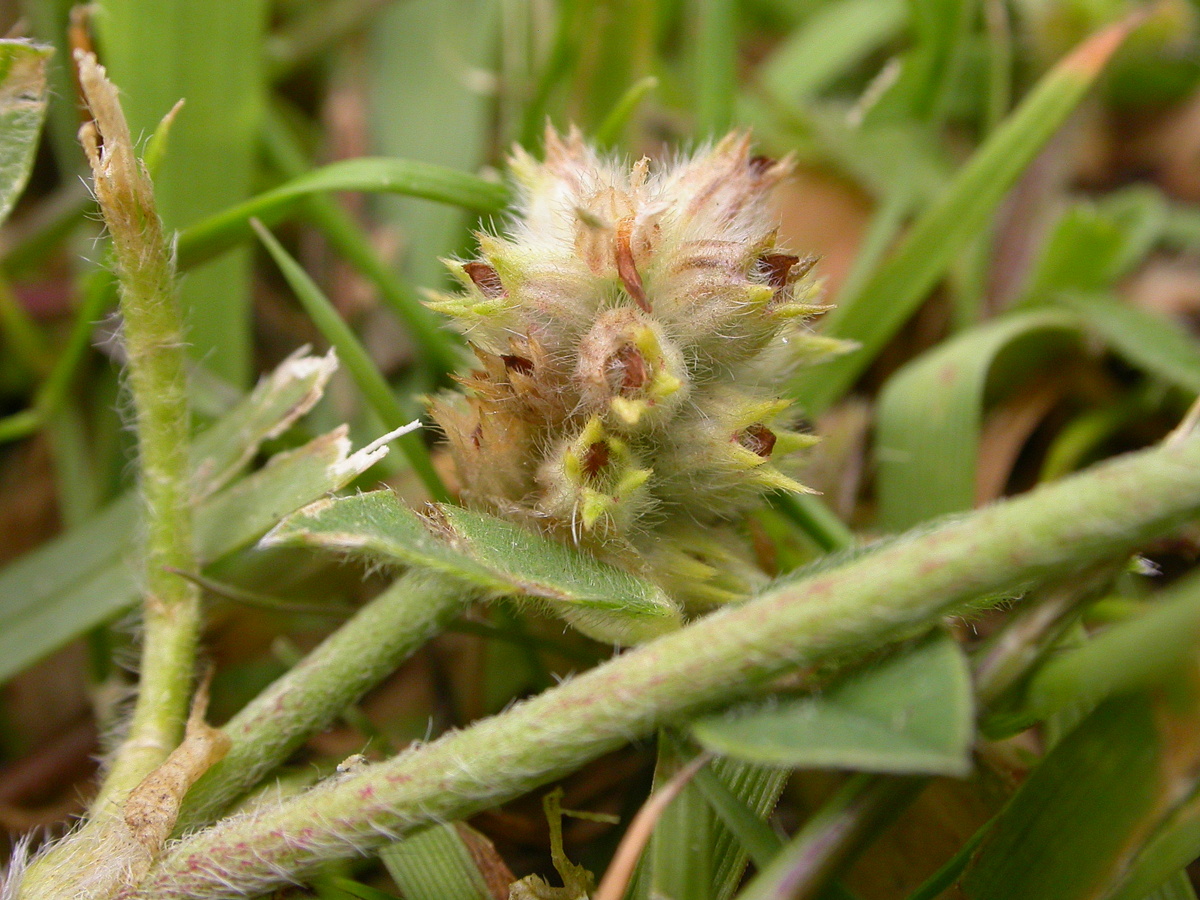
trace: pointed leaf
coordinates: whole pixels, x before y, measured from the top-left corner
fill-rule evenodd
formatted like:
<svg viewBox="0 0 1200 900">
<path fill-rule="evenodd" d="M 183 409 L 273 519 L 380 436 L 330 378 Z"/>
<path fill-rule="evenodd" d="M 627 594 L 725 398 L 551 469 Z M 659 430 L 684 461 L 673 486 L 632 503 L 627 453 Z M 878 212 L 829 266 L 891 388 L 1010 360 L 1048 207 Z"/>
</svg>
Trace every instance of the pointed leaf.
<svg viewBox="0 0 1200 900">
<path fill-rule="evenodd" d="M 375 492 L 317 503 L 285 520 L 267 539 L 273 544 L 298 544 L 344 550 L 373 560 L 429 568 L 457 578 L 494 596 L 518 596 L 540 600 L 584 633 L 615 643 L 637 642 L 679 626 L 679 613 L 659 587 L 584 553 L 492 516 L 447 505 L 438 507 L 434 518 L 426 521 L 404 506 L 388 491 Z"/>
<path fill-rule="evenodd" d="M 1129 874 L 1129 862 L 1144 848 L 1174 807 L 1195 790 L 1200 747 L 1194 739 L 1196 717 L 1200 711 L 1194 667 L 1190 666 L 1161 694 L 1137 693 L 1103 703 L 1057 745 L 1031 773 L 997 819 L 960 884 L 968 900 L 1014 900 L 1052 897 L 1056 900 L 1097 900 L 1108 897 Z M 1163 872 L 1158 883 L 1147 883 L 1127 900 L 1143 897 L 1187 861 L 1180 859 Z"/>
<path fill-rule="evenodd" d="M 816 696 L 748 705 L 692 723 L 692 734 L 706 749 L 754 763 L 793 767 L 824 767 L 895 773 L 963 774 L 969 770 L 973 712 L 969 677 L 963 652 L 949 635 L 939 633 L 912 648 L 842 680 Z"/>
</svg>

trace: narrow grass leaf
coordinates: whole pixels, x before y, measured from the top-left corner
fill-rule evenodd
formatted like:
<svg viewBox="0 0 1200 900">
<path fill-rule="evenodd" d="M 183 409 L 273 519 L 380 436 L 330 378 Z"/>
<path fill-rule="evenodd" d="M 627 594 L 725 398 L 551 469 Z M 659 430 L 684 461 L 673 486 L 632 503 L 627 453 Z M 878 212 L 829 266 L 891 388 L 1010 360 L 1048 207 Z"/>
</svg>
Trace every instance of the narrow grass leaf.
<svg viewBox="0 0 1200 900">
<path fill-rule="evenodd" d="M 170 151 L 154 175 L 157 208 L 168 229 L 182 229 L 247 198 L 253 189 L 257 164 L 256 136 L 263 111 L 266 89 L 262 47 L 269 7 L 267 0 L 173 0 L 148 4 L 137 0 L 99 0 L 94 21 L 104 61 L 114 82 L 121 87 L 123 103 L 135 138 L 152 136 L 162 119 L 183 98 L 185 105 L 171 128 Z M 243 387 L 251 377 L 250 254 L 244 250 L 191 273 L 180 285 L 180 295 L 189 324 L 188 337 L 193 356 L 232 383 Z"/>
<path fill-rule="evenodd" d="M 474 853 L 468 839 L 478 847 L 491 848 L 491 856 L 497 858 L 488 838 L 463 823 L 436 824 L 416 832 L 382 850 L 379 855 L 405 900 L 494 900 L 498 897 L 507 897 L 507 884 L 491 886 L 480 868 L 478 849 Z M 504 889 L 504 894 L 494 893 L 493 887 Z"/>
<path fill-rule="evenodd" d="M 652 75 L 641 79 L 629 88 L 597 129 L 592 138 L 595 145 L 599 147 L 608 147 L 618 144 L 632 116 L 647 95 L 658 87 L 659 81 Z"/>
<path fill-rule="evenodd" d="M 934 121 L 944 114 L 948 94 L 957 81 L 957 70 L 961 64 L 974 13 L 974 4 L 963 0 L 909 0 L 909 17 L 913 40 L 910 49 L 901 57 L 899 74 L 895 81 L 871 107 L 867 113 L 868 120 L 896 117 L 911 118 L 921 121 Z"/>
<path fill-rule="evenodd" d="M 850 676 L 816 696 L 748 704 L 719 715 L 702 718 L 690 726 L 695 739 L 714 752 L 755 763 L 791 767 L 826 767 L 890 773 L 964 774 L 970 769 L 970 748 L 973 737 L 973 707 L 966 661 L 955 640 L 940 632 L 912 648 Z"/>
<path fill-rule="evenodd" d="M 47 65 L 52 52 L 49 47 L 18 40 L 0 40 L 0 222 L 7 218 L 29 178 L 47 105 Z"/>
<path fill-rule="evenodd" d="M 436 163 L 454 170 L 475 171 L 485 162 L 493 140 L 503 147 L 507 138 L 491 134 L 496 107 L 509 101 L 513 86 L 493 94 L 489 81 L 495 78 L 496 58 L 508 52 L 499 35 L 502 5 L 498 0 L 407 0 L 384 11 L 371 26 L 365 49 L 369 135 L 374 153 L 417 163 Z M 379 219 L 404 239 L 403 275 L 415 284 L 436 287 L 448 275 L 438 259 L 451 255 L 461 246 L 468 221 L 462 210 L 424 204 L 405 197 L 379 197 L 377 202 Z M 497 210 L 485 199 L 483 205 L 468 192 L 455 205 L 487 213 Z"/>
<path fill-rule="evenodd" d="M 1123 876 L 1120 886 L 1105 900 L 1158 900 L 1157 892 L 1162 891 L 1165 898 L 1173 898 L 1179 890 L 1179 874 L 1200 856 L 1200 796 L 1195 792 L 1175 811 L 1149 841 Z M 1190 880 L 1184 879 L 1190 888 Z M 1192 896 L 1183 894 L 1188 900 Z"/>
<path fill-rule="evenodd" d="M 334 249 L 376 287 L 383 302 L 400 318 L 411 334 L 414 351 L 425 367 L 430 382 L 458 368 L 461 344 L 435 313 L 425 307 L 416 291 L 384 262 L 365 230 L 329 195 L 319 193 L 308 195 L 303 202 L 306 215 L 326 237 Z M 264 149 L 271 163 L 289 178 L 301 177 L 307 169 L 307 163 L 279 109 L 273 108 L 269 111 L 264 131 Z"/>
<path fill-rule="evenodd" d="M 757 766 L 726 758 L 718 758 L 703 771 L 703 779 L 695 785 L 714 812 L 717 820 L 712 842 L 713 864 L 713 900 L 726 900 L 734 894 L 743 877 L 748 859 L 759 869 L 765 868 L 784 843 L 766 821 L 778 801 L 790 774 L 788 770 L 774 767 Z"/>
<path fill-rule="evenodd" d="M 354 333 L 316 284 L 261 223 L 254 221 L 254 226 L 261 240 L 313 322 L 334 348 L 365 399 L 387 428 L 400 429 L 411 419 L 404 411 L 390 386 Z M 434 500 L 448 500 L 449 495 L 432 465 L 427 448 L 419 434 L 409 432 L 400 438 L 400 448 Z"/>
<path fill-rule="evenodd" d="M 1141 308 L 1127 303 L 1108 293 L 1064 293 L 1056 296 L 1055 301 L 1078 314 L 1088 328 L 1097 334 L 1120 356 L 1133 365 L 1176 385 L 1191 393 L 1200 393 L 1200 347 L 1193 336 L 1178 324 Z"/>
<path fill-rule="evenodd" d="M 793 104 L 801 104 L 813 97 L 881 46 L 898 35 L 907 18 L 906 4 L 901 0 L 840 0 L 821 6 L 775 48 L 760 67 L 759 77 L 765 87 L 780 100 Z"/>
<path fill-rule="evenodd" d="M 335 363 L 331 356 L 323 358 L 297 354 L 287 360 L 229 413 L 193 441 L 191 454 L 194 498 L 201 501 L 227 483 L 256 454 L 263 441 L 281 433 L 317 400 Z M 7 630 L 26 611 L 53 603 L 52 598 L 79 587 L 129 555 L 137 533 L 137 498 L 127 493 L 91 519 L 8 565 L 0 574 L 0 629 Z"/>
<path fill-rule="evenodd" d="M 975 504 L 978 443 L 990 384 L 1028 377 L 1036 368 L 1071 344 L 1078 334 L 1078 322 L 1072 314 L 1054 310 L 1015 314 L 972 329 L 934 348 L 896 373 L 885 386 L 878 403 L 876 454 L 878 462 L 879 523 L 886 531 L 898 531 L 939 515 L 971 508 Z"/>
<path fill-rule="evenodd" d="M 494 596 L 526 597 L 541 601 L 584 633 L 615 643 L 634 643 L 679 626 L 679 612 L 657 586 L 565 545 L 486 514 L 447 505 L 439 506 L 433 518 L 426 521 L 404 506 L 388 491 L 379 491 L 319 502 L 284 520 L 268 539 L 271 544 L 315 546 L 344 551 L 376 561 L 428 568 L 459 579 Z"/>
<path fill-rule="evenodd" d="M 1132 619 L 1115 625 L 1078 647 L 1052 656 L 1031 678 L 1025 695 L 1024 720 L 1031 722 L 1072 706 L 1090 706 L 1110 696 L 1131 691 L 1175 675 L 1179 667 L 1200 645 L 1200 578 L 1192 577 L 1166 590 L 1145 612 Z"/>
<path fill-rule="evenodd" d="M 824 897 L 852 900 L 853 896 L 834 880 L 838 873 L 848 865 L 878 831 L 914 799 L 926 779 L 911 777 L 883 777 L 859 773 L 846 780 L 835 792 L 808 820 L 766 868 L 759 872 L 738 895 L 738 900 L 814 900 Z"/>
<path fill-rule="evenodd" d="M 938 199 L 918 217 L 894 255 L 875 272 L 856 297 L 846 298 L 826 319 L 825 332 L 832 337 L 857 341 L 861 348 L 824 365 L 805 370 L 793 383 L 793 392 L 811 412 L 821 412 L 838 399 L 911 315 L 966 246 L 979 235 L 1013 183 L 1079 103 L 1129 31 L 1129 24 L 1118 24 L 1093 36 L 1046 75 L 1008 120 L 994 132 L 952 180 Z"/>
<path fill-rule="evenodd" d="M 695 122 L 698 135 L 708 138 L 716 138 L 728 131 L 732 120 L 733 100 L 736 93 L 738 43 L 740 18 L 737 4 L 732 0 L 702 0 L 694 5 L 698 31 L 694 47 L 694 76 Z"/>
<path fill-rule="evenodd" d="M 0 613 L 0 680 L 6 679 L 79 634 L 134 605 L 138 595 L 135 561 L 125 558 L 129 543 L 136 534 L 136 507 L 131 498 L 110 509 L 101 518 L 69 534 L 66 539 L 38 553 L 0 581 L 0 594 L 20 605 L 8 603 Z M 274 456 L 267 466 L 200 503 L 195 514 L 196 551 L 201 563 L 212 563 L 250 545 L 286 514 L 346 485 L 380 459 L 387 448 L 369 447 L 352 454 L 343 429 L 319 437 L 300 448 Z M 62 557 L 77 546 L 87 553 L 85 537 L 91 537 L 96 548 L 88 558 L 86 568 Z M 8 594 L 5 589 L 18 578 L 41 589 L 32 595 Z M 54 576 L 54 563 L 77 576 L 66 580 Z M 108 528 L 108 536 L 96 538 Z"/>
<path fill-rule="evenodd" d="M 968 900 L 1010 900 L 1054 897 L 1058 900 L 1087 900 L 1108 896 L 1124 877 L 1128 861 L 1139 852 L 1179 800 L 1195 788 L 1195 773 L 1200 751 L 1195 741 L 1179 741 L 1180 729 L 1193 730 L 1198 712 L 1194 671 L 1181 673 L 1169 697 L 1137 693 L 1103 703 L 1059 743 L 1029 776 L 998 817 L 960 884 Z"/>
<path fill-rule="evenodd" d="M 484 213 L 498 213 L 508 205 L 510 195 L 506 186 L 444 167 L 410 160 L 378 158 L 357 158 L 333 163 L 291 180 L 280 186 L 214 215 L 182 231 L 178 243 L 178 263 L 181 269 L 189 269 L 246 239 L 252 234 L 250 220 L 256 218 L 270 225 L 285 216 L 305 195 L 343 191 L 401 194 L 449 204 Z"/>
</svg>

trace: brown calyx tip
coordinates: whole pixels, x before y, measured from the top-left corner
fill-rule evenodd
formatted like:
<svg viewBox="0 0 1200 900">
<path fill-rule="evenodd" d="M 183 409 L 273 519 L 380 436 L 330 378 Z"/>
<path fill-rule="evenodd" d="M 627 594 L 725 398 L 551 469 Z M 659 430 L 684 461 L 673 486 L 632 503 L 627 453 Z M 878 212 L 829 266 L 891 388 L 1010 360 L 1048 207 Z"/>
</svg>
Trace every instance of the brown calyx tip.
<svg viewBox="0 0 1200 900">
<path fill-rule="evenodd" d="M 463 269 L 473 282 L 486 297 L 494 299 L 504 297 L 507 293 L 495 268 L 488 264 L 480 261 L 474 261 L 464 264 Z"/>
<path fill-rule="evenodd" d="M 777 290 L 782 288 L 799 280 L 809 273 L 818 261 L 818 257 L 810 255 L 802 259 L 791 254 L 775 253 L 761 255 L 757 261 L 759 269 L 766 277 L 768 285 Z"/>
<path fill-rule="evenodd" d="M 608 444 L 603 441 L 596 441 L 587 447 L 581 461 L 581 469 L 588 478 L 595 478 L 608 464 L 610 456 L 610 450 Z"/>
<path fill-rule="evenodd" d="M 774 167 L 778 162 L 774 159 L 765 155 L 754 155 L 748 159 L 747 165 L 753 175 L 757 176 L 761 176 Z"/>
<path fill-rule="evenodd" d="M 765 459 L 770 457 L 776 442 L 777 438 L 773 431 L 761 423 L 754 423 L 736 434 L 735 438 L 740 445 L 748 450 Z"/>
<path fill-rule="evenodd" d="M 792 269 L 799 261 L 799 257 L 790 254 L 772 253 L 759 257 L 758 262 L 760 269 L 766 276 L 768 285 L 777 290 L 786 286 L 790 283 Z"/>
<path fill-rule="evenodd" d="M 522 356 L 513 354 L 504 354 L 500 357 L 506 369 L 510 371 L 514 371 L 523 374 L 528 374 L 533 371 L 534 365 L 532 361 Z"/>
<path fill-rule="evenodd" d="M 652 311 L 644 290 L 641 277 L 636 268 L 631 245 L 632 216 L 621 220 L 616 231 L 615 257 L 618 275 L 626 291 L 645 313 Z"/>
<path fill-rule="evenodd" d="M 610 363 L 610 369 L 621 376 L 620 393 L 625 394 L 636 392 L 646 385 L 650 376 L 648 363 L 638 349 L 631 344 L 624 344 L 615 353 Z"/>
</svg>

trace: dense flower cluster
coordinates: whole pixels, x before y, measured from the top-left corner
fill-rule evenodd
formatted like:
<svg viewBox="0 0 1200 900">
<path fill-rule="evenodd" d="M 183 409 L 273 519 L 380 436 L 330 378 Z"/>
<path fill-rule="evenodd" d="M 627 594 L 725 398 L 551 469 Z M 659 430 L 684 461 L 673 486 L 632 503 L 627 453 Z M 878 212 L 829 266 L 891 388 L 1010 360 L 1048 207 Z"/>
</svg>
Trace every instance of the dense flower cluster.
<svg viewBox="0 0 1200 900">
<path fill-rule="evenodd" d="M 510 165 L 521 195 L 515 217 L 505 236 L 481 235 L 478 260 L 449 263 L 464 292 L 436 298 L 431 305 L 454 319 L 471 344 L 481 366 L 462 381 L 466 394 L 439 397 L 431 410 L 448 439 L 467 503 L 566 539 L 657 579 L 679 598 L 702 603 L 722 602 L 742 592 L 749 567 L 738 562 L 727 524 L 766 490 L 804 490 L 779 465 L 787 455 L 814 442 L 812 436 L 787 429 L 789 401 L 778 397 L 780 382 L 795 365 L 834 353 L 833 342 L 809 333 L 803 321 L 815 311 L 811 262 L 780 249 L 767 201 L 789 165 L 752 155 L 748 137 L 735 134 L 690 159 L 657 170 L 644 158 L 630 168 L 600 157 L 574 131 L 565 139 L 549 133 L 542 164 L 518 149 Z"/>
</svg>

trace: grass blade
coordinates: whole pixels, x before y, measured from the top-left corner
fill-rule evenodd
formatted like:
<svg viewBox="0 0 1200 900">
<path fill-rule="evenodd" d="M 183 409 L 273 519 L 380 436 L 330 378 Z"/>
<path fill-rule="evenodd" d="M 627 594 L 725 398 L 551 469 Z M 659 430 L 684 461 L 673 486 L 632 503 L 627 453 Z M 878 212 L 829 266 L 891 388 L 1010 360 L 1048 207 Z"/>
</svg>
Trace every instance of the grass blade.
<svg viewBox="0 0 1200 900">
<path fill-rule="evenodd" d="M 320 331 L 336 350 L 367 402 L 390 431 L 404 427 L 410 418 L 404 411 L 392 390 L 361 343 L 316 284 L 261 223 L 253 221 L 254 226 L 260 238 L 299 300 Z M 449 495 L 432 465 L 427 448 L 418 433 L 405 433 L 400 440 L 400 448 L 434 500 L 449 500 Z"/>
<path fill-rule="evenodd" d="M 507 897 L 508 884 L 496 885 L 504 894 L 493 891 L 467 841 L 491 848 L 491 842 L 483 835 L 463 823 L 436 824 L 417 832 L 382 850 L 379 855 L 406 900 L 493 900 L 498 896 Z"/>
<path fill-rule="evenodd" d="M 436 163 L 456 170 L 473 171 L 488 160 L 489 140 L 504 144 L 504 137 L 493 138 L 489 130 L 497 103 L 505 101 L 489 95 L 486 73 L 494 67 L 496 56 L 504 52 L 499 33 L 502 4 L 496 0 L 407 0 L 384 12 L 372 26 L 366 50 L 369 113 L 368 126 L 373 149 L 381 155 L 419 163 Z M 407 197 L 380 197 L 377 204 L 380 219 L 404 238 L 403 274 L 414 284 L 436 287 L 448 276 L 438 258 L 452 255 L 462 243 L 468 219 L 461 210 L 418 203 Z M 453 204 L 485 213 L 496 210 L 477 201 Z"/>
<path fill-rule="evenodd" d="M 262 51 L 268 8 L 267 0 L 162 0 L 148 4 L 139 0 L 100 0 L 95 19 L 104 59 L 113 80 L 122 87 L 125 106 L 134 135 L 149 136 L 181 97 L 187 102 L 171 129 L 170 150 L 154 179 L 159 212 L 169 230 L 187 227 L 250 196 L 256 172 L 256 137 L 263 110 L 266 87 Z M 188 338 L 194 355 L 226 380 L 243 387 L 251 375 L 250 294 L 250 254 L 242 251 L 195 272 L 181 283 L 181 298 L 189 325 Z"/>
<path fill-rule="evenodd" d="M 408 160 L 380 158 L 357 158 L 334 163 L 315 170 L 189 227 L 180 234 L 178 244 L 178 262 L 181 269 L 192 268 L 228 249 L 251 235 L 250 219 L 257 218 L 269 225 L 283 217 L 307 194 L 346 191 L 401 194 L 449 204 L 484 213 L 498 213 L 506 207 L 510 199 L 508 189 L 503 185 L 440 166 Z"/>
<path fill-rule="evenodd" d="M 826 364 L 803 371 L 793 383 L 793 392 L 812 414 L 825 410 L 843 394 L 926 297 L 964 247 L 979 234 L 1011 186 L 1082 99 L 1132 27 L 1128 21 L 1102 31 L 1083 44 L 1044 77 L 1010 118 L 993 133 L 936 200 L 916 221 L 893 256 L 868 280 L 857 296 L 846 298 L 827 318 L 824 332 L 833 337 L 857 341 L 861 347 Z"/>
<path fill-rule="evenodd" d="M 695 47 L 694 65 L 695 93 L 695 123 L 697 134 L 705 138 L 716 138 L 728 131 L 732 118 L 735 91 L 740 16 L 735 0 L 701 0 L 695 6 L 698 31 Z"/>
<path fill-rule="evenodd" d="M 1112 348 L 1114 352 L 1129 362 L 1194 394 L 1200 392 L 1200 349 L 1194 337 L 1176 323 L 1125 302 L 1108 293 L 1071 293 L 1058 295 L 1055 300 L 1079 315 L 1089 329 L 1100 335 Z"/>
<path fill-rule="evenodd" d="M 776 48 L 760 68 L 760 77 L 765 87 L 786 103 L 801 104 L 820 93 L 825 87 L 882 45 L 897 36 L 907 17 L 906 4 L 901 0 L 840 0 L 821 6 L 798 28 Z"/>
<path fill-rule="evenodd" d="M 1198 712 L 1195 670 L 1181 672 L 1165 697 L 1138 693 L 1104 703 L 1063 739 L 1033 771 L 995 821 L 960 885 L 969 900 L 994 900 L 1029 897 L 1081 900 L 1105 896 L 1124 878 L 1128 859 L 1139 851 L 1173 807 L 1194 790 L 1198 749 L 1194 741 L 1180 741 L 1178 728 L 1193 731 Z"/>
<path fill-rule="evenodd" d="M 975 503 L 978 442 L 993 369 L 1009 379 L 1019 380 L 1075 340 L 1079 328 L 1074 316 L 1057 311 L 1042 311 L 1009 316 L 965 332 L 911 362 L 890 379 L 879 398 L 877 424 L 879 523 L 885 530 L 898 531 L 935 516 L 971 508 Z"/>
<path fill-rule="evenodd" d="M 308 216 L 341 255 L 375 285 L 382 299 L 411 332 L 415 352 L 429 370 L 430 382 L 458 368 L 461 346 L 436 315 L 424 306 L 416 292 L 384 263 L 371 243 L 370 237 L 336 201 L 324 194 L 311 194 L 303 202 Z M 264 131 L 265 149 L 272 162 L 287 178 L 299 178 L 305 173 L 306 163 L 278 110 L 273 108 L 269 113 Z"/>
<path fill-rule="evenodd" d="M 69 534 L 66 542 L 51 545 L 54 552 L 33 554 L 19 570 L 6 572 L 5 586 L 19 575 L 34 580 L 38 602 L 6 607 L 0 617 L 0 680 L 5 680 L 85 630 L 104 622 L 134 604 L 138 594 L 138 579 L 123 552 L 137 530 L 135 505 L 132 498 L 113 507 L 92 523 Z M 378 447 L 351 454 L 344 433 L 339 430 L 318 438 L 303 447 L 274 457 L 268 466 L 201 503 L 196 509 L 196 551 L 201 563 L 211 563 L 251 544 L 265 533 L 282 515 L 343 487 L 381 458 Z M 92 539 L 96 555 L 86 573 L 49 592 L 41 578 L 49 566 L 97 532 L 107 531 L 107 539 Z M 69 572 L 79 572 L 78 560 L 71 560 L 61 566 Z M 25 602 L 29 596 L 3 594 Z"/>
<path fill-rule="evenodd" d="M 6 219 L 29 178 L 47 105 L 47 67 L 52 50 L 48 47 L 17 40 L 0 40 L 0 222 Z"/>
</svg>

